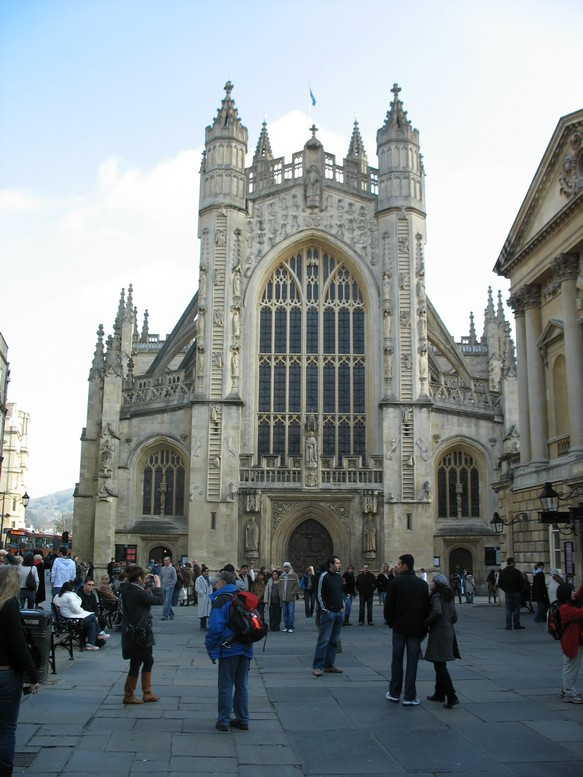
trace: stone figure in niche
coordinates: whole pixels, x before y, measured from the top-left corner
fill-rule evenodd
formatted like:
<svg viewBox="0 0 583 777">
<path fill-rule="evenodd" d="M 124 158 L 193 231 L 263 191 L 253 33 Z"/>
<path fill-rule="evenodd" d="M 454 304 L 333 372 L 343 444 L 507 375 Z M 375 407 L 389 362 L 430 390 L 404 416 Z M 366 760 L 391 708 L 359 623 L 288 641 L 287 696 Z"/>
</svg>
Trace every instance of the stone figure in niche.
<svg viewBox="0 0 583 777">
<path fill-rule="evenodd" d="M 314 413 L 309 413 L 306 422 L 306 428 L 308 432 L 316 432 L 317 428 L 317 424 L 316 417 Z"/>
<path fill-rule="evenodd" d="M 221 351 L 217 351 L 212 353 L 212 360 L 213 368 L 222 369 L 224 361 L 223 360 L 223 355 Z"/>
<path fill-rule="evenodd" d="M 384 307 L 384 337 L 388 339 L 391 337 L 391 333 L 392 313 L 391 309 L 388 307 Z"/>
<path fill-rule="evenodd" d="M 494 353 L 489 362 L 489 388 L 493 391 L 500 391 L 500 387 L 502 374 L 502 364 L 500 358 Z"/>
<path fill-rule="evenodd" d="M 391 439 L 386 455 L 387 460 L 391 460 L 393 455 L 396 450 L 398 446 L 398 442 L 399 442 L 398 438 L 395 437 Z"/>
<path fill-rule="evenodd" d="M 213 325 L 222 327 L 224 323 L 224 314 L 223 310 L 219 309 L 215 309 L 213 312 Z"/>
<path fill-rule="evenodd" d="M 221 409 L 219 405 L 215 404 L 213 404 L 211 408 L 211 421 L 216 424 L 220 423 Z"/>
<path fill-rule="evenodd" d="M 200 378 L 204 376 L 204 349 L 200 347 L 197 351 L 196 364 L 196 375 Z"/>
<path fill-rule="evenodd" d="M 306 203 L 308 207 L 319 207 L 320 203 L 321 187 L 320 175 L 317 166 L 313 165 L 309 168 L 306 183 Z"/>
<path fill-rule="evenodd" d="M 402 423 L 406 424 L 407 423 L 411 423 L 413 420 L 413 409 L 410 407 L 404 407 L 402 410 Z"/>
<path fill-rule="evenodd" d="M 315 435 L 314 431 L 309 431 L 308 435 L 306 439 L 305 447 L 306 451 L 306 466 L 310 468 L 314 468 L 317 466 L 318 452 L 318 444 Z"/>
<path fill-rule="evenodd" d="M 113 451 L 113 446 L 111 440 L 106 438 L 104 439 L 100 453 L 100 477 L 110 478 L 112 473 Z"/>
<path fill-rule="evenodd" d="M 201 268 L 199 279 L 199 299 L 202 299 L 206 297 L 207 289 L 207 271 Z"/>
<path fill-rule="evenodd" d="M 259 527 L 252 516 L 247 523 L 245 530 L 245 551 L 257 551 L 259 546 Z"/>
<path fill-rule="evenodd" d="M 411 370 L 412 368 L 412 358 L 410 354 L 402 354 L 402 363 L 403 369 L 407 370 Z"/>
<path fill-rule="evenodd" d="M 233 502 L 238 492 L 238 489 L 237 484 L 231 481 L 229 485 L 229 490 L 228 501 Z"/>
<path fill-rule="evenodd" d="M 204 338 L 205 330 L 205 312 L 204 308 L 199 308 L 199 312 L 198 316 L 196 329 L 197 337 L 201 339 Z"/>
<path fill-rule="evenodd" d="M 384 348 L 384 372 L 385 378 L 392 378 L 392 358 L 393 352 L 392 348 Z"/>
<path fill-rule="evenodd" d="M 238 308 L 233 308 L 232 319 L 232 329 L 233 337 L 240 338 L 240 316 Z"/>
<path fill-rule="evenodd" d="M 376 529 L 373 520 L 369 515 L 364 522 L 363 531 L 363 551 L 366 553 L 376 553 Z"/>
<path fill-rule="evenodd" d="M 233 381 L 236 381 L 239 377 L 239 352 L 237 349 L 233 349 L 232 353 L 231 362 L 231 373 Z"/>
<path fill-rule="evenodd" d="M 246 512 L 260 512 L 261 508 L 261 491 L 253 491 L 247 494 L 246 499 Z"/>
<path fill-rule="evenodd" d="M 429 480 L 426 480 L 423 485 L 423 501 L 428 502 L 432 501 L 431 500 L 431 488 Z"/>
<path fill-rule="evenodd" d="M 233 274 L 232 282 L 233 294 L 234 298 L 239 298 L 241 295 L 241 273 L 238 267 Z"/>
<path fill-rule="evenodd" d="M 215 241 L 217 246 L 225 246 L 227 241 L 227 235 L 226 230 L 221 229 L 216 232 Z"/>
<path fill-rule="evenodd" d="M 383 274 L 383 299 L 390 299 L 391 295 L 391 273 L 386 270 Z"/>
</svg>

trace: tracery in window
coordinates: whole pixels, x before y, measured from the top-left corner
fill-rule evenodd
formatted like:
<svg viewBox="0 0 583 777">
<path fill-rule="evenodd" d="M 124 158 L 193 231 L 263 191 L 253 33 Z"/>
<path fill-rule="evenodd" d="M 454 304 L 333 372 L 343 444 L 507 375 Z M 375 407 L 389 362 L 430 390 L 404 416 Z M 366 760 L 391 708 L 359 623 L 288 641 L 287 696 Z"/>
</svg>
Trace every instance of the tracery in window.
<svg viewBox="0 0 583 777">
<path fill-rule="evenodd" d="M 317 415 L 320 422 L 321 452 L 341 463 L 344 456 L 366 456 L 365 395 L 365 333 L 363 297 L 357 282 L 348 268 L 325 250 L 312 246 L 290 256 L 277 267 L 265 284 L 260 305 L 258 406 L 258 455 L 279 454 L 282 462 L 301 452 L 302 427 L 309 412 Z"/>
<path fill-rule="evenodd" d="M 444 455 L 439 463 L 437 473 L 438 495 L 438 517 L 446 518 L 479 517 L 480 513 L 480 475 L 477 463 L 473 456 L 461 449 L 456 449 L 448 452 Z"/>
<path fill-rule="evenodd" d="M 149 454 L 144 467 L 143 476 L 143 515 L 178 516 L 184 516 L 185 494 L 185 467 L 182 457 L 170 448 L 160 447 Z"/>
</svg>

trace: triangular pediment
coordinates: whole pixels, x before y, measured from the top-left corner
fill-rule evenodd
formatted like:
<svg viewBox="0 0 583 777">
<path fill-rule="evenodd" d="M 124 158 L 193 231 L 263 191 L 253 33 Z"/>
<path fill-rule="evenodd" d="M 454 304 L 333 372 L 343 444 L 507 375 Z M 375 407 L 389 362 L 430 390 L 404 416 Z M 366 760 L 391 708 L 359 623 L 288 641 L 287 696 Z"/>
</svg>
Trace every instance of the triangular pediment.
<svg viewBox="0 0 583 777">
<path fill-rule="evenodd" d="M 499 274 L 508 278 L 524 256 L 532 254 L 533 247 L 539 246 L 576 210 L 583 211 L 583 110 L 579 110 L 560 119 L 514 222 L 494 269 Z"/>
<path fill-rule="evenodd" d="M 557 340 L 562 340 L 564 336 L 564 330 L 563 321 L 556 319 L 550 319 L 544 328 L 538 341 L 539 348 L 545 348 L 547 347 Z"/>
</svg>

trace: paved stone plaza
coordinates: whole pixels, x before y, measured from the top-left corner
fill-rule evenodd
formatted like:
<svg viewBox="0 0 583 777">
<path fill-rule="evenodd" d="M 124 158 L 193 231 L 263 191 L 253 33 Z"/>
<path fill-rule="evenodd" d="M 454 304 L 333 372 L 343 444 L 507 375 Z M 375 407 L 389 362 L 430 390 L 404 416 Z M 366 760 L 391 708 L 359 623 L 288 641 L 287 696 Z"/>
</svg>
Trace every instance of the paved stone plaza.
<svg viewBox="0 0 583 777">
<path fill-rule="evenodd" d="M 460 605 L 457 632 L 463 659 L 449 666 L 461 704 L 451 711 L 424 699 L 433 689 L 433 666 L 421 661 L 417 686 L 422 705 L 407 707 L 386 701 L 391 632 L 383 624 L 381 609 L 375 605 L 375 626 L 343 628 L 343 651 L 336 660 L 343 674 L 312 677 L 311 664 L 316 638 L 314 622 L 303 617 L 303 602 L 298 602 L 295 634 L 269 634 L 264 652 L 257 647 L 250 671 L 250 731 L 216 732 L 216 669 L 207 658 L 195 608 L 176 608 L 176 620 L 162 623 L 157 613 L 154 623 L 156 638 L 153 690 L 161 696 L 161 702 L 125 707 L 121 703 L 123 683 L 128 664 L 121 659 L 120 635 L 115 631 L 107 646 L 98 653 L 76 653 L 72 662 L 65 651 L 59 649 L 57 670 L 37 696 L 25 698 L 21 708 L 15 774 L 78 777 L 130 777 L 147 774 L 162 777 L 184 777 L 195 774 L 255 777 L 262 772 L 284 777 L 357 774 L 363 777 L 394 775 L 519 775 L 523 777 L 579 777 L 583 772 L 583 705 L 564 704 L 559 697 L 562 656 L 560 648 L 529 615 L 523 615 L 524 631 L 504 631 L 504 609 L 481 601 L 476 606 Z M 583 675 L 577 686 L 583 690 Z"/>
</svg>

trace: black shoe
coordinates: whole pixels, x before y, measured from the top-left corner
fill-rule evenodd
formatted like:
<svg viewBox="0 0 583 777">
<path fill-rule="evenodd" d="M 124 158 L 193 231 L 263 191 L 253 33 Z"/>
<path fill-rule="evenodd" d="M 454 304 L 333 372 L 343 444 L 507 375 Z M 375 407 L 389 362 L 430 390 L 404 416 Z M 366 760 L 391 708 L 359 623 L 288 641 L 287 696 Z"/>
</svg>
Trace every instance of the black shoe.
<svg viewBox="0 0 583 777">
<path fill-rule="evenodd" d="M 446 703 L 442 706 L 445 708 L 452 709 L 455 705 L 459 704 L 459 700 L 457 696 L 455 694 L 454 696 L 448 697 Z"/>
<path fill-rule="evenodd" d="M 371 622 L 368 622 L 369 627 L 370 626 L 374 626 L 374 622 L 373 621 L 369 621 Z"/>
<path fill-rule="evenodd" d="M 215 727 L 218 731 L 224 732 L 228 732 L 229 730 L 229 726 L 225 724 L 218 721 L 217 720 Z"/>
<path fill-rule="evenodd" d="M 435 693 L 433 695 L 429 696 L 427 696 L 427 700 L 438 702 L 445 702 L 446 698 L 445 695 L 442 695 Z"/>
<path fill-rule="evenodd" d="M 521 630 L 525 629 L 525 627 L 521 625 L 517 625 L 519 626 L 514 626 L 514 629 L 517 630 Z"/>
<path fill-rule="evenodd" d="M 246 723 L 242 722 L 237 719 L 230 719 L 232 720 L 228 723 L 230 727 L 245 731 L 249 730 L 249 725 Z"/>
</svg>

